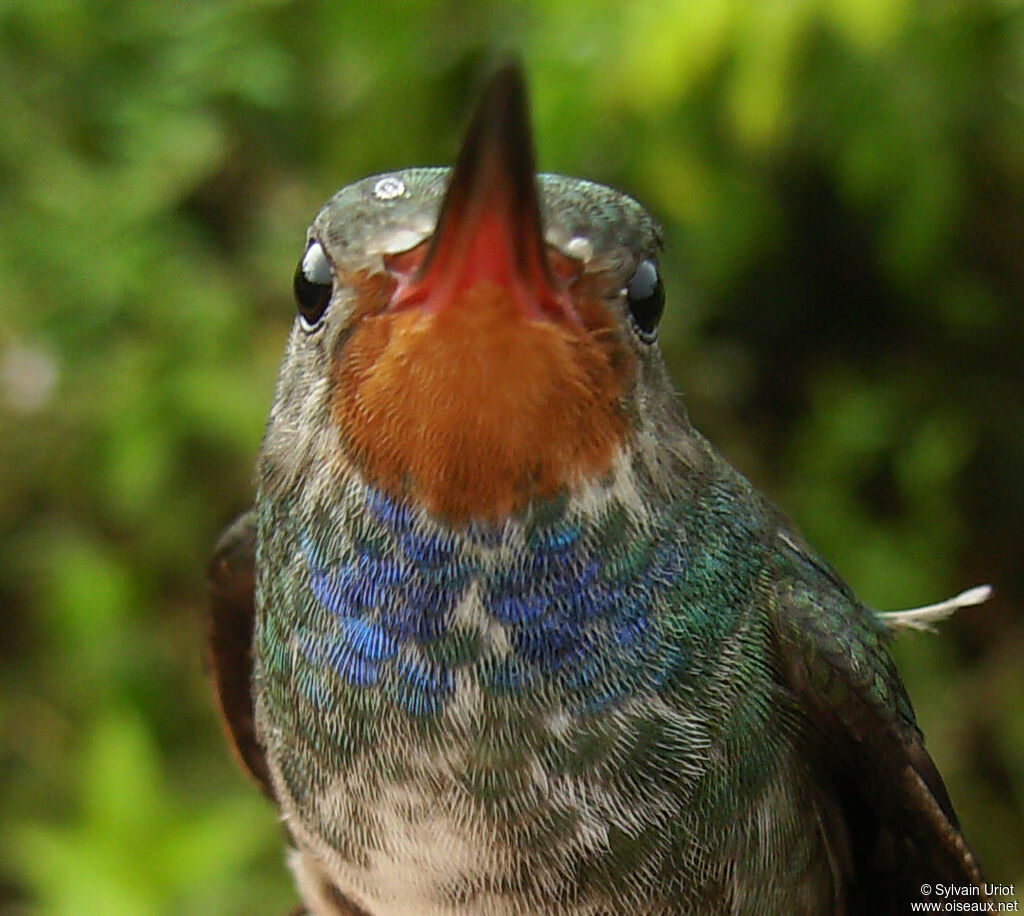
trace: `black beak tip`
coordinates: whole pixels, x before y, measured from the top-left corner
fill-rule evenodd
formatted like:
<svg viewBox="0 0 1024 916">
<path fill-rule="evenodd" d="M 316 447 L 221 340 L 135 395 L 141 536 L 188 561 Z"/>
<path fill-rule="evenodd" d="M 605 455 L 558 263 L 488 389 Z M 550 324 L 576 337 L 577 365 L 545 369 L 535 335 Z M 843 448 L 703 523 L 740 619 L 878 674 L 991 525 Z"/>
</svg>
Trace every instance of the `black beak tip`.
<svg viewBox="0 0 1024 916">
<path fill-rule="evenodd" d="M 508 183 L 513 198 L 530 207 L 536 206 L 535 166 L 525 79 L 519 63 L 511 62 L 500 67 L 489 79 L 471 118 L 449 184 L 449 196 L 457 199 L 464 194 L 473 195 L 481 190 L 481 184 L 496 178 Z"/>
<path fill-rule="evenodd" d="M 484 111 L 520 113 L 523 121 L 527 121 L 527 95 L 525 77 L 522 68 L 518 62 L 511 61 L 504 64 L 495 71 L 486 82 L 474 115 L 474 121 Z"/>
</svg>

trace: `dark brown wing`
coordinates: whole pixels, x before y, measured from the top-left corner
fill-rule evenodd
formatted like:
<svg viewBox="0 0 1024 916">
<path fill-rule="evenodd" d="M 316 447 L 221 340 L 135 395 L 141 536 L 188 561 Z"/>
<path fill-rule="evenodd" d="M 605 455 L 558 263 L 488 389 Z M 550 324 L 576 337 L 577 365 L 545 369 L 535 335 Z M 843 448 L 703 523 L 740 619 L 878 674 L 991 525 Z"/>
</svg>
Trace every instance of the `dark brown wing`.
<svg viewBox="0 0 1024 916">
<path fill-rule="evenodd" d="M 274 797 L 263 749 L 256 738 L 251 688 L 254 603 L 255 520 L 253 511 L 249 511 L 238 518 L 225 530 L 218 542 L 208 568 L 210 615 L 207 656 L 214 683 L 215 695 L 226 736 L 239 764 L 268 797 Z"/>
<path fill-rule="evenodd" d="M 845 585 L 790 538 L 796 562 L 787 572 L 798 574 L 777 592 L 777 663 L 781 677 L 807 721 L 807 752 L 836 808 L 825 819 L 842 877 L 842 897 L 849 914 L 907 914 L 910 902 L 923 900 L 922 884 L 970 887 L 963 899 L 975 903 L 984 899 L 982 872 L 963 837 L 943 780 L 926 750 L 901 681 L 887 649 L 889 634 L 875 613 L 857 603 Z"/>
</svg>

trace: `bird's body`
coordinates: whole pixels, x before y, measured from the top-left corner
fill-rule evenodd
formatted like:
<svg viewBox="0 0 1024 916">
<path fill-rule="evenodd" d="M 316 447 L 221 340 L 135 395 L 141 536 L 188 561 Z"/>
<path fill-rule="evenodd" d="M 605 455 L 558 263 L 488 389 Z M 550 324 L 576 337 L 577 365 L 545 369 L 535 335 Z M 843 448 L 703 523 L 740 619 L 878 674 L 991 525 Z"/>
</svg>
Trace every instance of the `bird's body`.
<svg viewBox="0 0 1024 916">
<path fill-rule="evenodd" d="M 517 79 L 506 70 L 475 120 L 456 170 L 413 170 L 367 179 L 339 192 L 315 220 L 296 285 L 300 305 L 261 456 L 255 518 L 236 529 L 230 544 L 255 539 L 255 596 L 252 674 L 224 676 L 227 639 L 214 640 L 221 697 L 240 753 L 278 803 L 296 846 L 292 865 L 313 914 L 551 914 L 802 914 L 904 912 L 921 881 L 981 882 L 886 648 L 887 628 L 802 541 L 785 519 L 691 427 L 657 352 L 652 326 L 660 313 L 656 226 L 636 202 L 605 187 L 548 175 L 535 184 Z M 222 584 L 234 567 L 230 545 L 219 554 Z M 214 607 L 243 605 L 223 583 Z"/>
<path fill-rule="evenodd" d="M 325 505 L 262 505 L 259 520 L 267 571 L 257 585 L 265 606 L 288 610 L 260 618 L 256 642 L 261 681 L 259 720 L 273 725 L 263 736 L 287 822 L 335 882 L 373 913 L 577 913 L 766 912 L 765 887 L 775 887 L 777 912 L 815 912 L 836 893 L 828 843 L 793 704 L 772 673 L 772 609 L 786 600 L 779 590 L 820 587 L 821 574 L 778 538 L 781 522 L 728 467 L 691 448 L 673 458 L 688 464 L 683 488 L 657 484 L 642 460 L 623 461 L 608 483 L 492 528 L 460 533 L 395 503 L 353 480 Z"/>
</svg>

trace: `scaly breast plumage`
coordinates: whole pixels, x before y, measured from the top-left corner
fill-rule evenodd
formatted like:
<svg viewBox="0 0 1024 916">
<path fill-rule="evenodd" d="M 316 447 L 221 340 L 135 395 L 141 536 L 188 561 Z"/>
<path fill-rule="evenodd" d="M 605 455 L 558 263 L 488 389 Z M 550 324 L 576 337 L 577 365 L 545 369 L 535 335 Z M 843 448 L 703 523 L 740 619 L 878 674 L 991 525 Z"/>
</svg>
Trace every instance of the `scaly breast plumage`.
<svg viewBox="0 0 1024 916">
<path fill-rule="evenodd" d="M 560 511 L 519 526 L 450 532 L 424 523 L 402 507 L 371 491 L 360 526 L 340 538 L 338 526 L 312 525 L 300 539 L 307 586 L 296 593 L 306 606 L 297 614 L 318 624 L 295 629 L 301 656 L 318 674 L 315 680 L 332 682 L 348 690 L 377 690 L 389 701 L 414 716 L 438 714 L 451 698 L 459 671 L 472 678 L 484 693 L 501 695 L 536 689 L 563 695 L 568 706 L 583 711 L 656 687 L 685 666 L 685 647 L 667 638 L 662 621 L 672 591 L 684 574 L 686 559 L 683 541 L 636 530 L 619 512 L 591 521 Z"/>
</svg>

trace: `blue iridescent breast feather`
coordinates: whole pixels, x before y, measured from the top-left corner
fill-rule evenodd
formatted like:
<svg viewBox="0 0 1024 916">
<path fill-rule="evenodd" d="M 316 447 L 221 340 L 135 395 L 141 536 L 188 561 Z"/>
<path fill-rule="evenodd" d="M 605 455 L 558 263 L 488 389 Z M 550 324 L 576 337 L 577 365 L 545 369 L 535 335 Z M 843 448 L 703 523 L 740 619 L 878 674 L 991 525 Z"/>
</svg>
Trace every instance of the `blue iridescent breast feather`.
<svg viewBox="0 0 1024 916">
<path fill-rule="evenodd" d="M 660 528 L 645 530 L 614 505 L 594 519 L 574 512 L 561 501 L 541 507 L 523 521 L 451 531 L 368 487 L 359 520 L 340 538 L 337 525 L 312 524 L 299 540 L 314 608 L 327 622 L 302 631 L 298 639 L 305 663 L 346 691 L 375 690 L 414 717 L 436 715 L 449 702 L 458 677 L 469 677 L 488 695 L 514 695 L 528 690 L 558 691 L 577 712 L 598 708 L 638 692 L 653 691 L 687 664 L 688 651 L 679 638 L 668 639 L 665 616 L 687 568 L 685 541 L 677 530 L 668 538 Z"/>
</svg>

